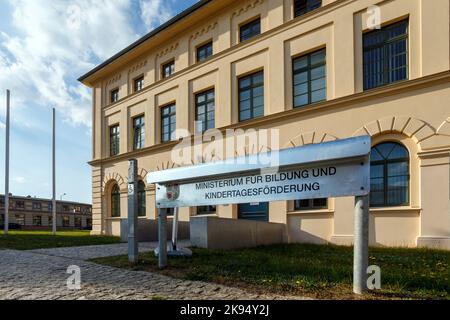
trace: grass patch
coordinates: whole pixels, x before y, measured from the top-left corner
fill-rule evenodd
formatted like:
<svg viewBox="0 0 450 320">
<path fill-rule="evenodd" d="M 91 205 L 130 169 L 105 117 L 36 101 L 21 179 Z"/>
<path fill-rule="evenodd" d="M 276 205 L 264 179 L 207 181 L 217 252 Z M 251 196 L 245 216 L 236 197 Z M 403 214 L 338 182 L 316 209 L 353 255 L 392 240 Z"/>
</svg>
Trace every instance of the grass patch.
<svg viewBox="0 0 450 320">
<path fill-rule="evenodd" d="M 244 288 L 248 290 L 263 293 L 272 293 L 305 296 L 324 299 L 355 299 L 352 288 L 353 249 L 350 247 L 295 244 L 291 245 L 280 245 L 251 249 L 227 251 L 219 250 L 193 249 L 193 258 L 168 258 L 169 267 L 161 272 L 157 267 L 157 260 L 152 253 L 140 254 L 138 265 L 130 265 L 126 256 L 101 258 L 91 260 L 97 263 L 134 270 L 157 272 L 180 279 L 205 281 Z M 382 289 L 366 295 L 364 299 L 450 299 L 450 252 L 436 250 L 416 249 L 371 248 L 369 265 L 378 265 L 381 269 Z"/>
<path fill-rule="evenodd" d="M 64 247 L 111 244 L 116 243 L 120 243 L 120 239 L 118 237 L 106 236 L 91 236 L 89 231 L 77 231 L 57 232 L 57 236 L 53 236 L 51 231 L 10 231 L 7 237 L 6 235 L 0 234 L 0 249 L 28 250 L 37 249 Z"/>
</svg>

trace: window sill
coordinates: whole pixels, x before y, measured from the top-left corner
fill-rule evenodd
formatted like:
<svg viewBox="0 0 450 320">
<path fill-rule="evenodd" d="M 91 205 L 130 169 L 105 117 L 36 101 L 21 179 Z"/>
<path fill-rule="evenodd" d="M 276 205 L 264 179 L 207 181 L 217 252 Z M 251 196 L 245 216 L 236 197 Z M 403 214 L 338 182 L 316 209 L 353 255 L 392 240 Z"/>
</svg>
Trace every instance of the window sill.
<svg viewBox="0 0 450 320">
<path fill-rule="evenodd" d="M 288 214 L 291 215 L 295 215 L 312 214 L 334 214 L 335 210 L 327 209 L 315 209 L 317 210 L 311 209 L 313 210 L 301 210 L 289 211 Z"/>
<path fill-rule="evenodd" d="M 374 208 L 370 208 L 370 213 L 391 213 L 395 212 L 408 213 L 419 213 L 422 209 L 419 207 L 415 207 L 402 206 L 398 207 L 386 207 Z"/>
</svg>

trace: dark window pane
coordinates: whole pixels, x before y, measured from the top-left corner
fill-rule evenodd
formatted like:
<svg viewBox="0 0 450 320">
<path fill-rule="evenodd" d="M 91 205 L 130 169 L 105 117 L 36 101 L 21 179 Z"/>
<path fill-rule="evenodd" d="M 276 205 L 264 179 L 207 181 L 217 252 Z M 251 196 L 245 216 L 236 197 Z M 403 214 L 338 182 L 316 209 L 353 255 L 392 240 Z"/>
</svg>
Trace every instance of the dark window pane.
<svg viewBox="0 0 450 320">
<path fill-rule="evenodd" d="M 111 126 L 110 129 L 110 155 L 113 156 L 118 155 L 120 150 L 120 133 L 119 126 L 117 125 L 115 126 Z"/>
<path fill-rule="evenodd" d="M 110 96 L 110 103 L 114 103 L 118 101 L 119 99 L 119 90 L 117 89 L 115 89 L 111 91 Z"/>
<path fill-rule="evenodd" d="M 138 216 L 142 217 L 145 216 L 146 216 L 146 197 L 145 184 L 141 179 L 138 183 L 138 188 L 137 192 L 138 200 Z"/>
<path fill-rule="evenodd" d="M 145 131 L 144 116 L 139 116 L 141 117 L 134 118 L 133 121 L 133 128 L 134 146 L 133 144 L 134 150 L 136 150 L 144 148 L 145 140 Z"/>
<path fill-rule="evenodd" d="M 134 92 L 136 92 L 141 91 L 144 87 L 144 77 L 139 77 L 141 78 L 135 79 L 134 84 Z"/>
<path fill-rule="evenodd" d="M 324 198 L 319 198 L 321 199 L 312 199 L 296 200 L 294 203 L 294 209 L 297 210 L 309 210 L 326 209 L 328 206 L 328 199 Z"/>
<path fill-rule="evenodd" d="M 171 105 L 161 108 L 161 142 L 169 142 L 169 141 L 174 139 L 174 136 L 176 128 L 176 112 L 175 105 Z"/>
<path fill-rule="evenodd" d="M 257 19 L 252 21 L 240 27 L 240 42 L 242 42 L 260 34 L 261 33 L 261 29 L 260 18 Z"/>
<path fill-rule="evenodd" d="M 197 62 L 200 62 L 206 59 L 212 55 L 213 54 L 213 50 L 212 48 L 213 44 L 214 43 L 210 42 L 206 44 L 197 48 Z"/>
<path fill-rule="evenodd" d="M 251 119 L 264 116 L 264 72 L 258 72 L 256 73 L 239 79 L 239 120 L 242 121 L 250 120 Z"/>
<path fill-rule="evenodd" d="M 372 148 L 371 163 L 371 206 L 396 206 L 407 205 L 409 202 L 409 153 L 405 147 L 397 143 L 388 142 L 380 144 Z"/>
<path fill-rule="evenodd" d="M 175 71 L 175 62 L 173 61 L 167 63 L 162 66 L 162 78 L 165 78 L 171 76 Z"/>
<path fill-rule="evenodd" d="M 215 100 L 214 89 L 206 92 L 201 93 L 196 96 L 196 114 L 197 132 L 204 132 L 215 127 Z"/>
<path fill-rule="evenodd" d="M 294 0 L 294 17 L 297 17 L 307 13 L 321 7 L 323 1 L 319 0 Z"/>
<path fill-rule="evenodd" d="M 111 196 L 111 216 L 114 217 L 120 217 L 120 190 L 117 184 L 112 187 Z"/>
<path fill-rule="evenodd" d="M 297 58 L 293 60 L 293 83 L 294 107 L 298 107 L 326 100 L 326 50 L 325 49 Z"/>
<path fill-rule="evenodd" d="M 368 33 L 363 36 L 363 42 L 364 88 L 365 90 L 408 79 L 408 21 L 402 21 L 402 22 Z"/>
</svg>

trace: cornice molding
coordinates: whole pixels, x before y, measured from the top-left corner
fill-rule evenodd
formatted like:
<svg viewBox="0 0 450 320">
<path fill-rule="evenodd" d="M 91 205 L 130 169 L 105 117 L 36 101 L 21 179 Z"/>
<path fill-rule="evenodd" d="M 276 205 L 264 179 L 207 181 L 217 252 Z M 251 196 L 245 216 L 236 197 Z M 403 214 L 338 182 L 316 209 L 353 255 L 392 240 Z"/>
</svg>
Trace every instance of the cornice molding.
<svg viewBox="0 0 450 320">
<path fill-rule="evenodd" d="M 216 21 L 204 27 L 193 34 L 190 36 L 191 40 L 194 40 L 203 35 L 208 33 L 213 30 L 218 26 L 218 22 Z"/>
<path fill-rule="evenodd" d="M 237 17 L 251 9 L 252 9 L 261 4 L 265 1 L 263 0 L 255 0 L 248 4 L 247 4 L 236 10 L 232 13 L 231 18 Z"/>
</svg>

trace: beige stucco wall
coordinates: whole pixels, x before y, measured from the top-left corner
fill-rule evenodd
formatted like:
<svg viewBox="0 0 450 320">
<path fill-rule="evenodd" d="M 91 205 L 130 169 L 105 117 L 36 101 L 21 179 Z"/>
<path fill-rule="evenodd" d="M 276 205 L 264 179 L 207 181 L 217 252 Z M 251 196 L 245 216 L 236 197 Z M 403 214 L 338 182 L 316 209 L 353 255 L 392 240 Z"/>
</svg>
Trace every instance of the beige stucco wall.
<svg viewBox="0 0 450 320">
<path fill-rule="evenodd" d="M 194 94 L 213 87 L 216 94 L 216 128 L 275 128 L 280 130 L 280 146 L 284 148 L 365 134 L 373 136 L 373 145 L 383 141 L 399 141 L 410 151 L 411 201 L 408 207 L 371 209 L 371 243 L 375 245 L 404 246 L 428 245 L 450 248 L 449 160 L 450 156 L 450 67 L 449 0 L 394 0 L 388 1 L 366 0 L 323 1 L 323 8 L 293 20 L 292 0 L 268 0 L 238 1 L 213 1 L 205 8 L 132 52 L 85 82 L 93 88 L 93 191 L 94 233 L 116 233 L 120 226 L 120 220 L 108 218 L 108 184 L 118 182 L 122 191 L 122 218 L 126 218 L 126 179 L 128 158 L 138 158 L 141 178 L 145 177 L 148 172 L 172 167 L 170 152 L 175 143 L 160 144 L 160 108 L 169 103 L 177 103 L 177 128 L 194 131 Z M 362 33 L 366 31 L 367 7 L 375 4 L 381 7 L 382 25 L 409 18 L 409 81 L 365 92 L 362 88 Z M 290 241 L 324 243 L 351 244 L 353 231 L 353 198 L 330 199 L 328 210 L 317 212 L 293 212 L 291 203 L 280 202 L 270 203 L 270 222 L 287 223 Z M 292 110 L 292 58 L 320 48 L 326 48 L 327 102 Z M 265 104 L 265 118 L 238 124 L 237 78 L 257 70 L 264 70 Z M 146 125 L 145 150 L 132 151 L 131 118 L 144 113 Z M 241 44 L 237 44 L 239 24 L 261 16 L 262 35 Z M 120 155 L 110 159 L 108 129 L 111 124 L 120 124 Z M 214 56 L 202 63 L 195 63 L 195 47 L 213 39 Z M 147 186 L 147 219 L 156 219 L 153 186 Z M 167 79 L 160 79 L 160 65 L 173 59 L 176 65 L 176 73 Z M 237 206 L 219 206 L 217 214 L 221 217 L 237 218 Z M 138 93 L 132 93 L 132 80 L 141 75 L 145 75 L 145 89 Z M 120 88 L 120 101 L 109 105 L 109 90 Z M 181 209 L 181 218 L 186 222 L 195 210 Z"/>
</svg>

